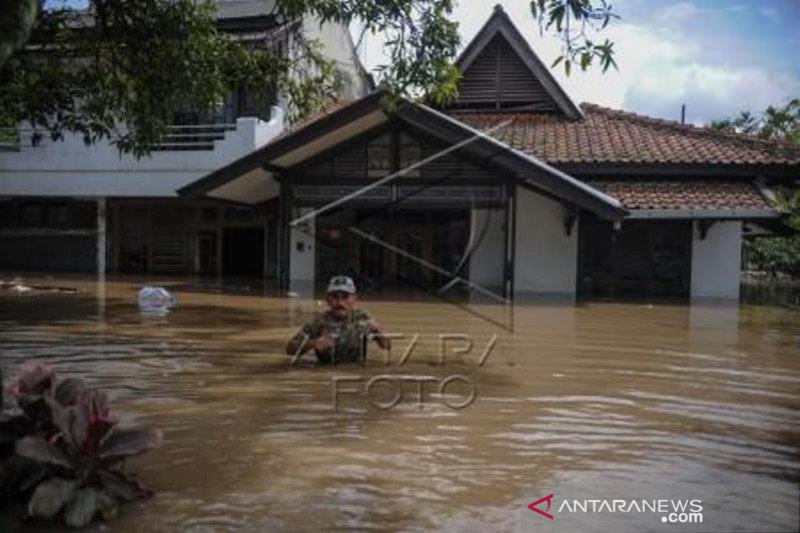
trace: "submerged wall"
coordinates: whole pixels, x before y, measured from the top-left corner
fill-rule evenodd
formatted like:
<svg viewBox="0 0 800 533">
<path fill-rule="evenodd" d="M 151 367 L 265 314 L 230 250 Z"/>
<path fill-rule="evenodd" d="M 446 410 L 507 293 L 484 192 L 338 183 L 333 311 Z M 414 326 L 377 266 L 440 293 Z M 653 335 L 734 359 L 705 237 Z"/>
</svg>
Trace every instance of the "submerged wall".
<svg viewBox="0 0 800 533">
<path fill-rule="evenodd" d="M 577 222 L 568 236 L 564 225 L 569 212 L 561 205 L 555 201 L 518 186 L 516 203 L 515 238 L 516 255 L 514 267 L 515 283 L 515 296 L 522 296 L 526 294 L 539 294 L 574 297 L 576 289 L 578 239 Z"/>
<path fill-rule="evenodd" d="M 714 298 L 739 299 L 742 237 L 742 221 L 731 221 L 715 222 L 707 229 L 705 238 L 702 237 L 698 221 L 693 222 L 691 294 L 691 298 Z"/>
</svg>

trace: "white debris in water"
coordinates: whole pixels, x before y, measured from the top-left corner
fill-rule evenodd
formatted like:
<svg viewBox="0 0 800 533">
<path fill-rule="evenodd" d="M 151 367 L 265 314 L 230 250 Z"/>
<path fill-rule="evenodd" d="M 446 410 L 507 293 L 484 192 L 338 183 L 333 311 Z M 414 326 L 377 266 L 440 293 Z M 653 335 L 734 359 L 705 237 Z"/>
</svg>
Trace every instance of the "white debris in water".
<svg viewBox="0 0 800 533">
<path fill-rule="evenodd" d="M 151 313 L 166 314 L 168 310 L 176 305 L 176 299 L 168 290 L 163 287 L 144 286 L 138 293 L 138 304 L 142 312 Z"/>
<path fill-rule="evenodd" d="M 21 278 L 15 278 L 10 281 L 0 281 L 0 289 L 9 291 L 10 292 L 20 293 L 24 293 L 32 291 L 34 289 L 32 287 L 24 283 Z"/>
<path fill-rule="evenodd" d="M 10 290 L 16 292 L 20 293 L 32 291 L 33 289 L 30 287 L 26 285 L 22 284 L 15 284 L 10 287 Z"/>
<path fill-rule="evenodd" d="M 286 297 L 291 298 L 299 298 L 299 293 L 292 291 L 290 291 L 286 293 Z"/>
</svg>

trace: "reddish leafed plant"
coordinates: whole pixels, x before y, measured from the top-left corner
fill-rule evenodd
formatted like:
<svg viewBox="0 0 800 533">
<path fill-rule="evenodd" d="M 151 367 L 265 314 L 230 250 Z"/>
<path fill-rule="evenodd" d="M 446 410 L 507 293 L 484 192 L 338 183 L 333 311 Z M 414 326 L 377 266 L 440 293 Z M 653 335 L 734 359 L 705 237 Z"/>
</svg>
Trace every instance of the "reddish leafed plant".
<svg viewBox="0 0 800 533">
<path fill-rule="evenodd" d="M 23 414 L 14 417 L 6 416 L 0 421 L 0 438 L 14 436 L 13 459 L 30 467 L 26 482 L 19 484 L 19 490 L 31 494 L 27 507 L 31 516 L 51 518 L 61 514 L 69 526 L 86 526 L 99 514 L 107 519 L 116 514 L 120 503 L 148 497 L 152 493 L 127 476 L 119 467 L 126 458 L 140 454 L 160 444 L 161 432 L 145 428 L 120 428 L 110 410 L 107 396 L 76 378 L 58 379 L 54 371 L 44 364 L 22 366 L 17 382 L 8 389 L 15 398 Z"/>
</svg>

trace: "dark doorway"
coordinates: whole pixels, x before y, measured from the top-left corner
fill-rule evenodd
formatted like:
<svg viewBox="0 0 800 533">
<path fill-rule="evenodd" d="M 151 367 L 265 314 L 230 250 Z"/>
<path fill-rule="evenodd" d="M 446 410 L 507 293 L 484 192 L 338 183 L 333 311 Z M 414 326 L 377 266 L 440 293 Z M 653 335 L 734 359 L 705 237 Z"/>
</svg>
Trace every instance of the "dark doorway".
<svg viewBox="0 0 800 533">
<path fill-rule="evenodd" d="M 253 227 L 230 227 L 224 229 L 223 238 L 223 275 L 234 277 L 262 277 L 264 270 L 264 229 Z"/>
<path fill-rule="evenodd" d="M 625 221 L 619 231 L 615 231 L 610 222 L 588 219 L 581 219 L 579 237 L 579 295 L 583 297 L 632 298 L 688 298 L 690 289 L 692 225 L 690 221 Z"/>
</svg>

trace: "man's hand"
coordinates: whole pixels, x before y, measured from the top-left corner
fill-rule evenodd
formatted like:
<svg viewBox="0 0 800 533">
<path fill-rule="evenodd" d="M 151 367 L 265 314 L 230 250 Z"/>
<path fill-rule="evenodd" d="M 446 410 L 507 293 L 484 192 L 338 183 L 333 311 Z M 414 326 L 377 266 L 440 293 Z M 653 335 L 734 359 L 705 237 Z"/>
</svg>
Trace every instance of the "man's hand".
<svg viewBox="0 0 800 533">
<path fill-rule="evenodd" d="M 315 352 L 324 353 L 331 351 L 335 345 L 335 340 L 328 336 L 323 336 L 309 342 L 310 346 Z"/>
<path fill-rule="evenodd" d="M 368 332 L 369 338 L 375 341 L 381 349 L 386 350 L 390 349 L 391 345 L 390 339 L 386 336 L 384 334 L 382 326 L 375 320 L 371 320 L 368 325 Z"/>
</svg>

